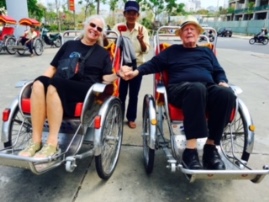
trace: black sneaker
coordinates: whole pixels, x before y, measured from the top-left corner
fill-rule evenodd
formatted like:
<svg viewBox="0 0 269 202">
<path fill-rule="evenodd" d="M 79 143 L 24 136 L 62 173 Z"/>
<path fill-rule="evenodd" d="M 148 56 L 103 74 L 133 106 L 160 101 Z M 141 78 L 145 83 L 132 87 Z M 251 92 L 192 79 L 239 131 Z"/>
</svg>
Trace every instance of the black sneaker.
<svg viewBox="0 0 269 202">
<path fill-rule="evenodd" d="M 205 144 L 204 148 L 203 159 L 203 165 L 205 169 L 214 170 L 225 170 L 226 168 L 224 163 L 221 158 L 215 145 L 213 145 Z"/>
<path fill-rule="evenodd" d="M 199 170 L 203 169 L 201 163 L 200 165 L 197 149 L 190 149 L 186 148 L 183 153 L 182 156 L 182 161 L 183 167 L 188 169 L 195 170 Z"/>
</svg>

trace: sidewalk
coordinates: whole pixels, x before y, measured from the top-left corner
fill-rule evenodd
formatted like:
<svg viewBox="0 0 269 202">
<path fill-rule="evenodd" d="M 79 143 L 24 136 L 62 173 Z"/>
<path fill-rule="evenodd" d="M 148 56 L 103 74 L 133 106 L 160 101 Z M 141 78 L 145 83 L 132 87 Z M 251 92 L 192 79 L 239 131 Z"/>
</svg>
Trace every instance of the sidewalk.
<svg viewBox="0 0 269 202">
<path fill-rule="evenodd" d="M 1 201 L 8 202 L 18 201 L 23 202 L 33 201 L 38 202 L 48 201 L 53 202 L 129 202 L 169 202 L 186 201 L 217 202 L 237 201 L 242 202 L 269 201 L 268 189 L 269 175 L 259 184 L 254 184 L 250 181 L 240 180 L 236 181 L 224 180 L 212 181 L 208 180 L 189 183 L 181 172 L 177 171 L 173 173 L 166 168 L 167 164 L 163 150 L 157 150 L 156 153 L 153 173 L 148 176 L 145 172 L 143 162 L 142 133 L 142 102 L 145 94 L 152 94 L 153 84 L 152 75 L 144 77 L 139 97 L 137 125 L 137 129 L 131 129 L 124 125 L 123 143 L 119 161 L 114 173 L 108 181 L 102 181 L 98 176 L 95 169 L 94 159 L 89 158 L 78 162 L 78 166 L 72 174 L 65 171 L 64 165 L 42 175 L 37 176 L 23 169 L 0 166 L 0 189 Z M 239 86 L 243 89 L 243 93 L 239 96 L 247 106 L 253 118 L 256 128 L 255 144 L 253 153 L 250 157 L 249 166 L 255 169 L 262 169 L 263 164 L 269 164 L 269 133 L 269 96 L 268 92 L 269 80 L 268 66 L 269 62 L 269 55 L 250 52 L 225 49 L 218 49 L 218 56 L 220 64 L 225 68 L 230 82 Z M 1 62 L 0 66 L 1 82 L 0 89 L 1 97 L 0 101 L 1 111 L 10 105 L 12 100 L 18 95 L 20 89 L 14 87 L 17 82 L 24 79 L 31 80 L 44 72 L 57 51 L 55 48 L 46 48 L 42 56 L 36 56 L 32 58 L 28 56 L 17 56 L 0 53 Z"/>
</svg>

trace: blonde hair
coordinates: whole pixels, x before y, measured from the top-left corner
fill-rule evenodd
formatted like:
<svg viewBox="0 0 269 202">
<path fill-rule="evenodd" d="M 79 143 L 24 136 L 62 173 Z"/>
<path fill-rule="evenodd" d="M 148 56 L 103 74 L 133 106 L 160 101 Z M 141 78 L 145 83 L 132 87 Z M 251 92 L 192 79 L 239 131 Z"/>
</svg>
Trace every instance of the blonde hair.
<svg viewBox="0 0 269 202">
<path fill-rule="evenodd" d="M 106 23 L 104 19 L 101 15 L 93 15 L 89 17 L 84 21 L 83 25 L 84 23 L 84 29 L 82 33 L 82 37 L 83 36 L 86 34 L 89 23 L 94 19 L 98 19 L 102 22 L 103 26 L 103 31 L 102 31 L 100 36 L 97 42 L 99 45 L 103 46 L 103 39 L 102 37 L 103 35 L 106 31 Z"/>
</svg>

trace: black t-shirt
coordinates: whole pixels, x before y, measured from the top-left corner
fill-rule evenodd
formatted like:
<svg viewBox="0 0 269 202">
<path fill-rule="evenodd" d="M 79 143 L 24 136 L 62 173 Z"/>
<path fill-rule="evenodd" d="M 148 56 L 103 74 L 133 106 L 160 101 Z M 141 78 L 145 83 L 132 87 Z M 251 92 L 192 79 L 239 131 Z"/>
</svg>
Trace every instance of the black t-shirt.
<svg viewBox="0 0 269 202">
<path fill-rule="evenodd" d="M 90 56 L 86 59 L 84 69 L 84 73 L 82 76 L 81 80 L 92 84 L 99 82 L 102 82 L 102 76 L 105 75 L 112 74 L 112 63 L 109 54 L 105 49 L 98 45 L 96 45 L 95 48 Z M 58 62 L 59 60 L 68 58 L 73 54 L 79 54 L 82 59 L 93 46 L 89 46 L 84 44 L 79 40 L 71 40 L 66 42 L 65 42 L 61 48 L 59 50 L 53 59 L 50 64 L 56 68 L 58 67 Z"/>
<path fill-rule="evenodd" d="M 201 82 L 209 84 L 214 83 L 218 83 L 222 81 L 228 82 L 225 73 L 225 72 L 218 62 L 218 61 L 213 52 L 213 51 L 206 47 L 186 48 L 181 45 L 173 45 L 168 48 L 147 62 L 138 67 L 139 73 L 143 75 L 160 72 L 166 70 L 169 76 L 169 84 L 178 84 L 182 82 Z"/>
</svg>

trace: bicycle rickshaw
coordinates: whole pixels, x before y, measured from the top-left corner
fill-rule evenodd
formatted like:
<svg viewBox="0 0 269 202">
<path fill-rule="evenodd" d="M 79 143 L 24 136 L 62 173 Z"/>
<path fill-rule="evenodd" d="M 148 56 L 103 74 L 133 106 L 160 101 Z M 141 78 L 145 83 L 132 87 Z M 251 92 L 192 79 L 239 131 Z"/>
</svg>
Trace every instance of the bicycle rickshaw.
<svg viewBox="0 0 269 202">
<path fill-rule="evenodd" d="M 15 37 L 9 37 L 7 40 L 9 44 L 13 44 L 8 50 L 9 53 L 12 54 L 18 53 L 19 55 L 23 55 L 30 50 L 28 48 L 26 45 L 22 45 L 20 38 L 16 39 Z M 40 31 L 36 29 L 37 35 L 38 36 L 34 38 L 31 44 L 32 44 L 32 47 L 35 54 L 39 56 L 40 54 L 41 56 L 44 50 L 44 45 L 40 35 Z M 24 26 L 35 26 L 36 28 L 41 26 L 40 22 L 34 19 L 28 18 L 23 18 L 19 20 L 19 25 Z"/>
<path fill-rule="evenodd" d="M 14 38 L 14 33 L 17 22 L 16 20 L 9 16 L 0 15 L 0 23 L 3 27 L 1 32 L 0 33 L 0 53 L 2 50 L 6 50 L 9 51 L 9 47 L 14 44 L 10 44 L 9 38 L 12 37 Z"/>
<path fill-rule="evenodd" d="M 121 147 L 123 131 L 123 113 L 120 100 L 118 97 L 118 88 L 119 82 L 118 80 L 111 84 L 106 84 L 96 83 L 89 89 L 87 94 L 83 103 L 77 103 L 74 118 L 64 118 L 59 133 L 59 145 L 61 153 L 48 158 L 39 159 L 23 157 L 17 155 L 25 146 L 31 138 L 32 132 L 30 109 L 30 101 L 29 96 L 31 92 L 32 81 L 19 83 L 18 85 L 23 87 L 18 97 L 12 103 L 9 108 L 5 109 L 3 113 L 3 118 L 1 140 L 4 145 L 4 149 L 0 150 L 0 164 L 6 166 L 17 167 L 30 170 L 35 174 L 42 174 L 64 163 L 66 171 L 71 172 L 76 168 L 78 160 L 94 156 L 97 173 L 103 179 L 108 179 L 112 174 L 117 164 L 119 157 Z M 117 43 L 106 48 L 110 53 L 113 60 L 113 71 L 119 70 L 121 61 L 121 52 Z M 48 133 L 48 122 L 46 121 L 44 125 L 42 138 L 45 138 Z"/>
<path fill-rule="evenodd" d="M 155 158 L 155 151 L 159 149 L 163 150 L 167 159 L 167 167 L 173 172 L 179 170 L 184 173 L 190 182 L 200 179 L 243 179 L 250 180 L 255 183 L 261 182 L 265 175 L 269 174 L 269 167 L 265 164 L 261 170 L 252 170 L 247 164 L 254 145 L 254 132 L 255 128 L 248 109 L 242 100 L 237 97 L 236 106 L 230 122 L 225 129 L 221 140 L 221 144 L 218 148 L 219 153 L 226 166 L 226 170 L 192 170 L 184 168 L 181 162 L 181 156 L 186 144 L 186 139 L 184 134 L 183 115 L 181 109 L 177 108 L 168 102 L 166 87 L 168 79 L 167 71 L 155 74 L 154 79 L 154 88 L 153 95 L 148 94 L 144 96 L 143 107 L 143 129 L 142 133 L 143 141 L 143 151 L 145 170 L 149 174 L 153 171 Z M 159 28 L 154 38 L 154 48 L 155 54 L 158 54 L 171 44 L 166 42 L 171 42 L 180 41 L 178 36 L 166 34 L 161 34 L 163 29 L 177 29 L 180 27 L 172 26 L 165 26 Z M 197 143 L 197 147 L 200 159 L 206 138 L 200 138 Z M 217 37 L 215 37 L 213 43 L 208 43 L 200 44 L 210 47 L 215 53 L 216 49 L 216 41 Z M 231 86 L 236 96 L 243 91 L 237 86 Z M 207 29 L 213 30 L 212 27 Z"/>
</svg>

